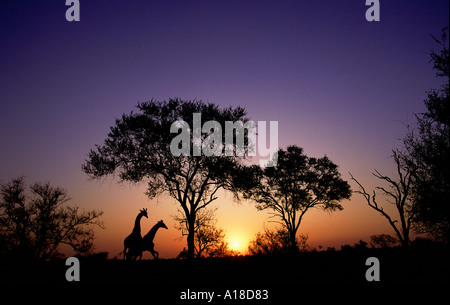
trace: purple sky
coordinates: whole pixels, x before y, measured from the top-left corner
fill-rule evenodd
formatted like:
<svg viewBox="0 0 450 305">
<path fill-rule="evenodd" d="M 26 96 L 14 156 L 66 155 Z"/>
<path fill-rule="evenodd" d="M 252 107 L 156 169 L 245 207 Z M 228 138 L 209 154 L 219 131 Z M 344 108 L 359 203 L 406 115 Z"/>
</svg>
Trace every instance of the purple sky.
<svg viewBox="0 0 450 305">
<path fill-rule="evenodd" d="M 201 99 L 225 106 L 244 106 L 253 120 L 279 120 L 279 146 L 284 148 L 292 143 L 302 146 L 308 155 L 319 157 L 326 154 L 339 165 L 344 176 L 348 180 L 348 170 L 370 184 L 370 173 L 375 168 L 388 171 L 392 167 L 388 157 L 406 131 L 405 124 L 416 122 L 412 113 L 424 111 L 423 101 L 427 90 L 439 86 L 426 53 L 437 46 L 430 37 L 430 33 L 438 34 L 449 21 L 449 0 L 417 1 L 381 1 L 381 21 L 368 23 L 365 18 L 365 0 L 326 1 L 119 1 L 81 0 L 81 21 L 68 23 L 65 18 L 65 0 L 51 1 L 6 0 L 0 3 L 0 178 L 3 182 L 25 173 L 28 182 L 49 181 L 68 190 L 75 203 L 86 207 L 104 209 L 106 218 L 110 207 L 106 204 L 87 203 L 95 197 L 94 202 L 108 201 L 97 197 L 115 187 L 114 183 L 102 190 L 98 183 L 87 181 L 87 176 L 81 172 L 81 166 L 90 148 L 102 143 L 115 118 L 130 112 L 139 101 L 177 97 L 185 99 Z M 115 220 L 107 218 L 106 225 L 113 225 Z M 161 215 L 168 219 L 171 213 L 162 211 Z"/>
</svg>

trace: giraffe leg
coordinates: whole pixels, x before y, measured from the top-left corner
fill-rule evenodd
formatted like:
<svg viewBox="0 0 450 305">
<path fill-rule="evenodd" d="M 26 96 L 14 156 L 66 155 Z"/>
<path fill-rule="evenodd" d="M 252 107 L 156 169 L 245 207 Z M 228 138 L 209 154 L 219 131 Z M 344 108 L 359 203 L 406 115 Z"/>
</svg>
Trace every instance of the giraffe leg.
<svg viewBox="0 0 450 305">
<path fill-rule="evenodd" d="M 154 259 L 157 259 L 157 253 L 154 249 L 154 244 L 152 243 L 148 245 L 148 249 L 147 250 L 153 255 Z"/>
<path fill-rule="evenodd" d="M 123 259 L 125 260 L 126 259 L 127 251 L 127 247 L 124 247 L 123 254 Z"/>
<path fill-rule="evenodd" d="M 154 259 L 158 259 L 159 257 L 159 253 L 152 248 L 150 251 L 152 254 L 154 258 Z"/>
</svg>

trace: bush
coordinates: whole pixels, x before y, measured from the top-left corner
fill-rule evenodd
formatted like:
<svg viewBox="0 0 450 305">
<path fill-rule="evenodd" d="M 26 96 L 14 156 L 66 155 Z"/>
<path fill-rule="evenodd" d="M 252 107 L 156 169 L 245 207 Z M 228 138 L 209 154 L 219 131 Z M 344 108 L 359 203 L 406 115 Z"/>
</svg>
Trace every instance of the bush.
<svg viewBox="0 0 450 305">
<path fill-rule="evenodd" d="M 81 212 L 78 207 L 64 206 L 69 199 L 66 191 L 58 187 L 53 187 L 48 183 L 36 183 L 30 186 L 31 197 L 26 196 L 24 177 L 14 178 L 6 184 L 0 183 L 0 254 L 23 258 L 42 260 L 58 256 L 58 247 L 63 244 L 69 245 L 74 251 L 81 255 L 90 254 L 93 248 L 94 231 L 92 229 L 93 225 L 103 226 L 97 219 L 102 215 L 101 211 L 94 211 Z"/>
</svg>

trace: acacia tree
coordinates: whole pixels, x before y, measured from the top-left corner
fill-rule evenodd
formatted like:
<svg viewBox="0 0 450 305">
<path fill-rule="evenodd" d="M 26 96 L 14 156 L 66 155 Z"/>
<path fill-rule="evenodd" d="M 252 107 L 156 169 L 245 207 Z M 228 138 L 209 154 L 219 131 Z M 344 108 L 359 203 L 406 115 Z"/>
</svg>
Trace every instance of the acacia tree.
<svg viewBox="0 0 450 305">
<path fill-rule="evenodd" d="M 0 185 L 0 254 L 10 254 L 16 257 L 44 260 L 58 255 L 58 247 L 63 244 L 70 245 L 78 254 L 88 254 L 93 248 L 93 241 L 94 235 L 93 226 L 103 226 L 98 218 L 102 215 L 102 211 L 80 211 L 78 207 L 64 206 L 69 199 L 66 191 L 58 187 L 54 187 L 47 183 L 35 183 L 30 186 L 31 196 L 27 196 L 24 177 L 20 177 Z"/>
<path fill-rule="evenodd" d="M 261 168 L 254 165 L 246 176 L 255 178 L 246 180 L 247 184 L 242 186 L 244 190 L 244 197 L 256 201 L 258 210 L 271 210 L 272 216 L 276 218 L 288 232 L 291 249 L 298 249 L 296 235 L 301 222 L 306 212 L 314 208 L 319 208 L 330 211 L 342 210 L 341 200 L 350 198 L 351 194 L 350 186 L 342 179 L 337 166 L 326 156 L 317 159 L 305 155 L 301 147 L 294 145 L 278 151 L 278 160 L 275 166 Z"/>
<path fill-rule="evenodd" d="M 194 113 L 200 113 L 203 121 L 215 121 L 224 127 L 226 121 L 238 121 L 247 122 L 245 110 L 241 107 L 221 109 L 216 105 L 199 101 L 185 101 L 178 99 L 172 99 L 162 102 L 152 101 L 137 104 L 138 113 L 123 114 L 122 118 L 116 121 L 103 145 L 96 145 L 96 150 L 90 150 L 87 161 L 82 165 L 82 170 L 92 178 L 98 178 L 118 172 L 119 180 L 135 182 L 145 181 L 149 184 L 146 194 L 149 198 L 165 193 L 178 201 L 187 221 L 187 236 L 188 258 L 194 258 L 195 252 L 195 226 L 197 213 L 217 199 L 217 191 L 222 188 L 233 190 L 234 179 L 240 179 L 236 172 L 240 167 L 240 160 L 246 157 L 228 156 L 222 153 L 207 156 L 203 154 L 195 155 L 194 151 L 205 144 L 214 145 L 208 138 L 212 130 L 196 130 L 194 126 Z M 178 155 L 171 153 L 174 149 L 172 142 L 175 136 L 170 132 L 179 127 L 190 136 L 182 141 L 174 148 L 188 151 Z M 225 150 L 225 146 L 215 146 L 220 153 Z M 232 146 L 226 146 L 227 150 L 236 149 L 234 140 Z M 248 141 L 244 141 L 244 149 L 248 148 Z M 235 129 L 233 134 L 234 138 L 238 135 Z M 224 142 L 225 132 L 220 139 Z M 182 122 L 182 124 L 173 125 L 174 122 Z"/>
</svg>

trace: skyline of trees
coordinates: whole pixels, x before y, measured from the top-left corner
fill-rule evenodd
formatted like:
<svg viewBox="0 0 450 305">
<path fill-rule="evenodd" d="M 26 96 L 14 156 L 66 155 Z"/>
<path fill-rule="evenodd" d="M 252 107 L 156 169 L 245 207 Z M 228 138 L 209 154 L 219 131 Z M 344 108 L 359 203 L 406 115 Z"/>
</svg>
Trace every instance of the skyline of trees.
<svg viewBox="0 0 450 305">
<path fill-rule="evenodd" d="M 393 149 L 392 157 L 395 163 L 397 177 L 390 177 L 380 174 L 376 169 L 373 175 L 377 178 L 387 183 L 388 187 L 380 186 L 375 188 L 388 198 L 384 201 L 395 206 L 397 212 L 395 217 L 384 210 L 382 206 L 377 201 L 375 189 L 370 195 L 357 179 L 350 175 L 360 188 L 356 192 L 363 195 L 369 206 L 383 216 L 394 230 L 403 247 L 408 247 L 410 243 L 410 234 L 411 230 L 418 234 L 425 234 L 437 241 L 448 244 L 450 231 L 450 207 L 449 203 L 450 189 L 450 135 L 449 131 L 450 117 L 449 74 L 448 26 L 443 28 L 440 39 L 431 34 L 432 39 L 442 48 L 439 52 L 433 50 L 429 54 L 437 78 L 443 78 L 444 82 L 439 89 L 432 89 L 427 93 L 427 97 L 424 101 L 427 111 L 423 113 L 415 114 L 417 122 L 417 127 L 408 127 L 407 133 L 403 139 L 403 147 Z"/>
<path fill-rule="evenodd" d="M 164 193 L 177 200 L 184 215 L 178 222 L 183 224 L 187 239 L 187 257 L 194 258 L 196 254 L 195 234 L 201 231 L 197 221 L 198 215 L 217 198 L 217 190 L 222 189 L 231 191 L 236 198 L 243 197 L 254 201 L 258 210 L 269 209 L 289 235 L 290 248 L 297 249 L 297 234 L 302 218 L 309 209 L 318 207 L 331 211 L 342 209 L 341 200 L 351 198 L 350 186 L 342 179 L 337 166 L 326 156 L 322 158 L 311 158 L 303 154 L 303 149 L 296 145 L 289 145 L 285 150 L 280 148 L 276 156 L 279 161 L 271 166 L 244 165 L 245 156 L 219 154 L 207 155 L 183 154 L 175 156 L 171 150 L 173 122 L 182 120 L 189 126 L 195 126 L 193 114 L 200 113 L 205 121 L 215 121 L 224 126 L 225 122 L 248 122 L 246 111 L 241 107 L 220 108 L 216 104 L 193 100 L 170 99 L 162 102 L 152 100 L 137 105 L 138 113 L 123 114 L 121 119 L 116 120 L 103 145 L 97 145 L 90 151 L 82 169 L 91 179 L 98 178 L 117 173 L 121 181 L 148 182 L 147 197 L 153 198 Z M 409 127 L 401 149 L 392 149 L 398 177 L 392 178 L 375 171 L 374 176 L 387 183 L 389 187 L 379 186 L 375 187 L 397 208 L 397 218 L 387 213 L 377 201 L 375 190 L 371 196 L 355 177 L 351 176 L 359 188 L 356 192 L 364 196 L 368 206 L 386 218 L 403 247 L 407 247 L 411 241 L 410 235 L 412 231 L 418 234 L 426 234 L 437 241 L 448 244 L 449 234 L 449 162 L 449 126 L 450 120 L 449 95 L 448 26 L 442 30 L 441 38 L 431 37 L 441 48 L 440 52 L 431 51 L 429 55 L 437 77 L 445 79 L 443 85 L 428 92 L 425 101 L 427 112 L 416 114 L 417 127 Z M 32 213 L 39 213 L 34 219 L 42 224 L 32 224 L 42 232 L 49 231 L 44 224 L 51 219 L 46 209 L 56 209 L 68 200 L 64 190 L 39 183 L 29 187 L 35 196 L 28 208 L 25 202 L 23 179 L 18 178 L 1 185 L 3 194 L 2 209 L 2 234 L 14 227 L 25 242 L 33 230 L 25 229 L 30 223 Z M 205 145 L 214 146 L 214 132 L 201 130 L 188 129 L 189 136 L 188 145 L 190 150 Z M 48 257 L 56 253 L 56 245 L 46 252 L 44 244 L 50 244 L 44 239 L 50 235 L 33 233 L 36 241 L 27 241 L 29 247 L 33 243 L 36 257 Z M 65 242 L 81 252 L 92 247 L 92 241 L 89 237 L 79 243 L 54 237 L 53 245 Z M 94 221 L 101 213 L 93 211 L 85 215 L 87 224 L 99 224 Z M 78 210 L 68 208 L 62 218 L 76 220 Z M 247 151 L 252 144 L 246 131 L 243 150 Z M 3 238 L 2 247 L 8 248 L 8 238 Z M 79 231 L 79 235 L 90 236 L 89 231 Z M 215 235 L 217 239 L 224 238 L 219 230 Z M 239 136 L 236 129 L 232 135 L 235 141 Z M 214 147 L 223 152 L 231 147 Z M 200 242 L 197 254 L 205 250 Z M 200 136 L 201 143 L 195 143 L 195 135 Z M 221 144 L 227 135 L 222 135 Z M 238 150 L 235 145 L 231 150 Z M 24 223 L 20 226 L 18 219 Z"/>
</svg>

